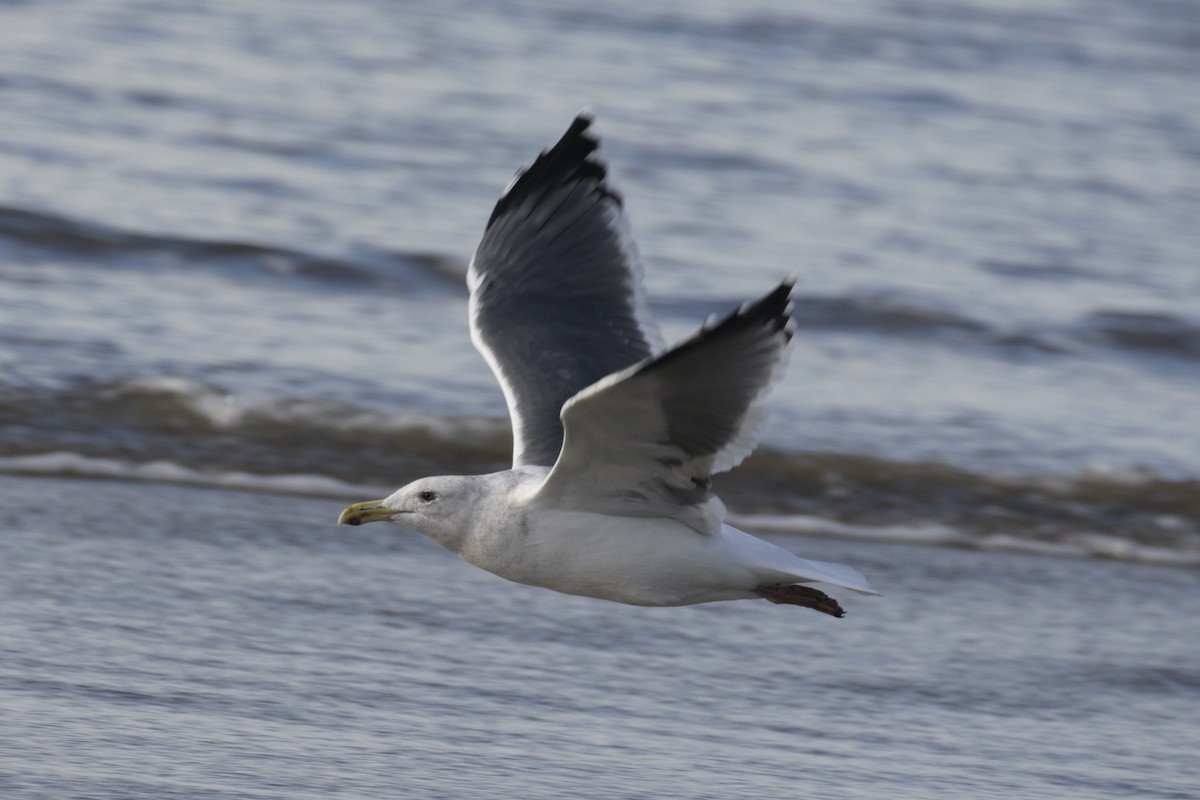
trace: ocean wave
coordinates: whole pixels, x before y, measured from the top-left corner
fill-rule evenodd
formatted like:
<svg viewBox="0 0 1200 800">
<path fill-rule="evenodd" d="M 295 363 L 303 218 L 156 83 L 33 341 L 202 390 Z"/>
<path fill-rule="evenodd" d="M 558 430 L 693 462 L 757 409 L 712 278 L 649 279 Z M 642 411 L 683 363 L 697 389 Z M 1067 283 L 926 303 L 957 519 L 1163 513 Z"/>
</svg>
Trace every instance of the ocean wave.
<svg viewBox="0 0 1200 800">
<path fill-rule="evenodd" d="M 54 390 L 0 391 L 0 414 L 10 421 L 0 435 L 0 472 L 169 482 L 348 497 L 376 493 L 428 474 L 478 474 L 507 468 L 512 447 L 507 420 L 496 417 L 466 417 L 406 412 L 388 413 L 332 401 L 240 397 L 193 379 L 166 376 Z M 1092 469 L 1065 475 L 992 475 L 944 463 L 898 461 L 865 454 L 826 452 L 784 452 L 761 446 L 738 470 L 717 477 L 717 489 L 731 509 L 758 522 L 776 518 L 779 530 L 1035 552 L 1092 555 L 1160 563 L 1200 558 L 1200 477 L 1163 477 L 1149 470 Z"/>
<path fill-rule="evenodd" d="M 495 455 L 509 450 L 507 422 L 488 417 L 458 416 L 451 418 L 408 412 L 378 412 L 335 402 L 304 399 L 249 399 L 191 378 L 170 375 L 119 381 L 91 386 L 86 392 L 95 409 L 117 415 L 134 414 L 150 425 L 160 424 L 176 427 L 181 423 L 198 432 L 234 430 L 244 432 L 266 429 L 286 429 L 302 435 L 331 434 L 354 436 L 365 433 L 375 436 L 389 433 L 403 437 L 408 445 L 425 439 L 443 445 L 452 440 L 471 441 L 470 449 Z"/>
<path fill-rule="evenodd" d="M 407 297 L 424 290 L 463 294 L 465 266 L 448 256 L 421 252 L 400 252 L 360 246 L 347 253 L 327 254 L 262 243 L 203 239 L 135 232 L 92 221 L 85 221 L 23 208 L 0 206 L 0 253 L 34 254 L 91 269 L 102 263 L 106 269 L 168 269 L 184 266 L 241 280 L 307 281 L 319 290 L 384 291 Z M 1067 356 L 1094 348 L 1193 360 L 1200 356 L 1200 322 L 1161 311 L 1098 308 L 1067 324 L 1024 322 L 1018 328 L 975 317 L 925 293 L 889 288 L 859 288 L 838 295 L 796 294 L 793 303 L 793 319 L 802 330 L 856 333 L 955 346 L 981 346 L 1001 355 L 1015 351 Z M 662 301 L 653 305 L 657 313 L 690 320 L 726 311 L 740 302 L 739 298 Z M 15 256 L 6 260 L 10 270 L 27 260 Z M 1002 265 L 1007 271 L 1021 269 L 1021 265 Z M 995 272 L 996 261 L 983 264 Z"/>
<path fill-rule="evenodd" d="M 28 455 L 52 451 L 66 451 L 99 458 L 115 457 L 138 462 L 169 460 L 193 467 L 269 474 L 297 469 L 359 483 L 383 475 L 390 484 L 440 464 L 467 473 L 500 469 L 511 455 L 511 437 L 506 420 L 488 417 L 442 416 L 409 412 L 383 412 L 330 400 L 242 396 L 182 375 L 95 383 L 85 382 L 65 387 L 0 387 L 0 416 L 12 421 L 0 433 L 0 456 Z"/>
<path fill-rule="evenodd" d="M 990 348 L 997 353 L 1034 351 L 1049 356 L 1073 356 L 1092 348 L 1118 353 L 1154 354 L 1165 357 L 1191 359 L 1200 356 L 1200 322 L 1164 312 L 1099 308 L 1065 324 L 1023 321 L 1020 327 L 976 318 L 931 296 L 918 292 L 879 288 L 851 290 L 841 295 L 795 294 L 793 298 L 793 319 L 799 329 L 816 332 L 831 331 L 935 343 Z M 681 318 L 693 319 L 721 313 L 738 304 L 736 297 L 708 300 L 685 299 L 661 304 L 655 308 Z"/>
<path fill-rule="evenodd" d="M 1078 334 L 1081 339 L 1100 342 L 1118 348 L 1190 357 L 1200 356 L 1200 322 L 1188 321 L 1167 313 L 1120 310 L 1100 310 L 1088 314 L 1078 326 Z"/>
<path fill-rule="evenodd" d="M 791 515 L 735 514 L 730 516 L 730 522 L 747 530 L 763 534 L 819 536 L 896 543 L 944 546 L 1061 557 L 1095 557 L 1165 566 L 1200 567 L 1200 549 L 1159 546 L 1111 535 L 1079 532 L 1053 540 L 1031 538 L 1005 533 L 981 533 L 962 530 L 937 522 L 911 522 L 904 524 L 880 525 L 854 524 L 808 515 Z"/>
<path fill-rule="evenodd" d="M 945 343 L 964 343 L 1009 349 L 1034 350 L 1051 355 L 1071 355 L 1087 348 L 1100 348 L 1115 351 L 1132 351 L 1176 358 L 1194 359 L 1200 355 L 1200 322 L 1188 320 L 1165 312 L 1097 309 L 1066 325 L 1049 324 L 1010 328 L 970 317 L 919 294 L 878 290 L 852 292 L 843 296 L 797 296 L 794 301 L 794 319 L 801 328 L 844 330 L 935 340 Z"/>
<path fill-rule="evenodd" d="M 268 244 L 223 240 L 210 240 L 129 231 L 98 222 L 77 220 L 53 214 L 20 208 L 0 206 L 0 247 L 67 260 L 85 259 L 89 266 L 101 262 L 110 267 L 139 268 L 185 265 L 192 268 L 202 265 L 210 270 L 269 277 L 298 278 L 349 288 L 413 288 L 432 284 L 461 289 L 466 267 L 438 254 L 416 252 L 408 253 L 362 247 L 349 254 L 327 255 Z"/>
<path fill-rule="evenodd" d="M 1064 532 L 1052 537 L 1023 535 L 1016 531 L 979 530 L 935 520 L 912 519 L 902 523 L 853 522 L 811 514 L 756 512 L 734 513 L 730 515 L 729 522 L 752 532 L 783 536 L 813 536 L 953 547 L 1064 557 L 1096 557 L 1164 566 L 1200 567 L 1200 530 L 1172 544 L 1140 540 L 1135 537 L 1081 530 Z M 0 456 L 0 474 L 27 476 L 116 480 L 143 483 L 164 483 L 201 487 L 348 500 L 388 495 L 395 487 L 365 482 L 352 482 L 312 473 L 258 474 L 243 471 L 190 467 L 167 459 L 141 462 L 118 458 L 90 456 L 72 452 L 59 451 L 15 456 Z"/>
<path fill-rule="evenodd" d="M 366 496 L 385 496 L 396 488 L 352 483 L 321 475 L 298 473 L 290 474 L 262 475 L 236 471 L 216 471 L 197 469 L 166 460 L 139 462 L 116 458 L 87 456 L 79 453 L 59 451 L 19 456 L 0 456 L 0 473 L 14 475 L 105 479 L 152 483 L 166 483 L 314 497 L 347 498 Z"/>
</svg>

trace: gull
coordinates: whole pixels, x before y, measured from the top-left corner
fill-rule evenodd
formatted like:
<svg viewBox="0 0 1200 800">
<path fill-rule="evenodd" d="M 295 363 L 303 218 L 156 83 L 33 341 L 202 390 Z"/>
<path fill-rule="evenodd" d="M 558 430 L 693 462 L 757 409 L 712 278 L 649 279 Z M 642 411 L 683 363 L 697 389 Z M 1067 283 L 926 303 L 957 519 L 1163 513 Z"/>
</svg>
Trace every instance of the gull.
<svg viewBox="0 0 1200 800">
<path fill-rule="evenodd" d="M 383 500 L 356 503 L 343 510 L 338 523 L 353 525 L 388 520 L 425 534 L 470 563 L 509 580 L 565 593 L 642 606 L 671 606 L 756 598 L 844 616 L 838 601 L 808 584 L 818 582 L 876 595 L 862 574 L 849 566 L 805 559 L 725 523 L 725 506 L 712 491 L 711 476 L 735 467 L 755 448 L 765 416 L 765 398 L 782 373 L 793 334 L 790 280 L 667 349 L 650 317 L 642 285 L 642 271 L 617 192 L 610 185 L 587 114 L 578 115 L 558 143 L 515 176 L 495 206 L 468 271 L 470 336 L 500 384 L 511 418 L 513 438 L 513 468 L 485 475 L 427 477 L 406 485 Z"/>
</svg>

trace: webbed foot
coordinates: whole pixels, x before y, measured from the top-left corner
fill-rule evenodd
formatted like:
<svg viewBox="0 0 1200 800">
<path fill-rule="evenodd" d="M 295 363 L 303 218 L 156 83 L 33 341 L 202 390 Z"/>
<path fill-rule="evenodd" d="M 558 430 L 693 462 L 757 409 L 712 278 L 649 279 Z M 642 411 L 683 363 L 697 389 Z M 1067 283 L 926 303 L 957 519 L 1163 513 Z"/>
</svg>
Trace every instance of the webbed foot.
<svg viewBox="0 0 1200 800">
<path fill-rule="evenodd" d="M 775 604 L 788 604 L 806 607 L 840 618 L 846 614 L 835 599 L 816 589 L 806 586 L 790 584 L 774 584 L 757 587 L 756 593 Z"/>
</svg>

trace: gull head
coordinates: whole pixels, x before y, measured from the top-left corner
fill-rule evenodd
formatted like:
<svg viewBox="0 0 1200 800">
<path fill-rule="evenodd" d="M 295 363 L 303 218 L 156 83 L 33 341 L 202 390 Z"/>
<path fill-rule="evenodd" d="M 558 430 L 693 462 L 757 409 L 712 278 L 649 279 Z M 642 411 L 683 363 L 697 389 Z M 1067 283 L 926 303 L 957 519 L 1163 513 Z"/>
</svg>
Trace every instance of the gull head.
<svg viewBox="0 0 1200 800">
<path fill-rule="evenodd" d="M 418 531 L 447 545 L 462 535 L 470 522 L 477 492 L 472 479 L 456 476 L 439 476 L 419 479 L 401 488 L 385 499 L 355 503 L 343 510 L 338 519 L 338 524 L 357 525 L 379 521 L 390 521 Z"/>
</svg>

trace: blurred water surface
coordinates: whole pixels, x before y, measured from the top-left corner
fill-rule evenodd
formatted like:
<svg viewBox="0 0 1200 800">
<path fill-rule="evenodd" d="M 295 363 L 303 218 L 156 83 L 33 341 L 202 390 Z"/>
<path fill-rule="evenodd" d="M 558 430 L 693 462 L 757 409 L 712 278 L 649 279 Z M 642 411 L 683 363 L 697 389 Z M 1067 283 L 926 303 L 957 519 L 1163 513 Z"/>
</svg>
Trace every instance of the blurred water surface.
<svg viewBox="0 0 1200 800">
<path fill-rule="evenodd" d="M 1195 565 L 1200 564 L 1200 96 L 1200 9 L 1188 2 L 1086 2 L 616 3 L 196 2 L 0 2 L 0 492 L 4 499 L 4 742 L 0 781 L 16 797 L 494 796 L 498 780 L 513 794 L 875 796 L 1186 797 L 1196 733 L 1178 711 L 1198 686 Z M 502 469 L 510 449 L 502 396 L 466 337 L 464 268 L 500 189 L 588 105 L 646 262 L 650 302 L 669 339 L 796 273 L 798 343 L 760 452 L 718 486 L 739 520 L 809 554 L 854 561 L 888 592 L 838 624 L 752 604 L 649 612 L 542 594 L 476 573 L 399 529 L 339 534 L 327 527 L 340 504 L 427 473 Z"/>
<path fill-rule="evenodd" d="M 1193 755 L 1200 741 L 1190 703 L 1198 687 L 1196 621 L 1200 612 L 1193 571 L 1181 568 L 823 539 L 777 540 L 815 557 L 855 562 L 888 594 L 883 599 L 846 597 L 845 620 L 751 601 L 660 610 L 626 607 L 510 584 L 467 566 L 426 539 L 385 526 L 332 530 L 336 501 L 167 486 L 15 477 L 0 485 L 4 581 L 0 582 L 0 695 L 5 721 L 0 788 L 11 798 L 299 798 L 565 796 L 712 798 L 774 796 L 926 798 L 955 790 L 974 797 L 1186 798 L 1200 779 Z"/>
</svg>

